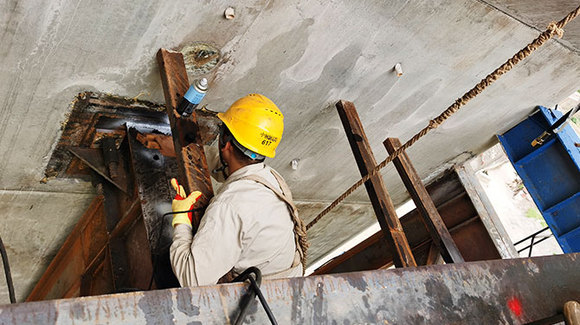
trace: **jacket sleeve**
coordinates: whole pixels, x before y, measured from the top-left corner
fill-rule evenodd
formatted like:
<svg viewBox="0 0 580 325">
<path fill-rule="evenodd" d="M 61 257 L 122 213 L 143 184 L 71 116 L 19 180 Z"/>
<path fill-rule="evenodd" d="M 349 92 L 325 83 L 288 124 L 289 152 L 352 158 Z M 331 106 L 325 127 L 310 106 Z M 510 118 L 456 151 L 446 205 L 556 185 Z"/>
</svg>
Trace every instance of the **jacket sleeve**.
<svg viewBox="0 0 580 325">
<path fill-rule="evenodd" d="M 202 219 L 197 233 L 193 237 L 191 226 L 178 223 L 174 230 L 173 242 L 170 249 L 170 257 L 173 270 L 181 285 L 182 286 L 191 286 L 215 284 L 225 274 L 231 270 L 239 259 L 242 249 L 242 240 L 241 220 L 228 203 L 211 203 Z"/>
</svg>

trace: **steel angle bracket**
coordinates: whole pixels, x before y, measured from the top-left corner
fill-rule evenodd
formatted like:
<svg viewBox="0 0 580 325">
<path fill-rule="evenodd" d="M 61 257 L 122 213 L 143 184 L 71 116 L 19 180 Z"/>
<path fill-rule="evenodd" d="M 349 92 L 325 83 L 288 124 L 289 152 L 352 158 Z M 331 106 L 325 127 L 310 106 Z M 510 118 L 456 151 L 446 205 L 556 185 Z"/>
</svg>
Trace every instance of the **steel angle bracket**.
<svg viewBox="0 0 580 325">
<path fill-rule="evenodd" d="M 105 165 L 104 156 L 100 149 L 92 148 L 73 147 L 68 150 L 86 164 L 94 171 L 126 194 L 131 195 L 129 187 L 128 174 L 124 166 L 123 158 L 121 157 L 117 170 L 117 177 L 113 178 Z"/>
</svg>

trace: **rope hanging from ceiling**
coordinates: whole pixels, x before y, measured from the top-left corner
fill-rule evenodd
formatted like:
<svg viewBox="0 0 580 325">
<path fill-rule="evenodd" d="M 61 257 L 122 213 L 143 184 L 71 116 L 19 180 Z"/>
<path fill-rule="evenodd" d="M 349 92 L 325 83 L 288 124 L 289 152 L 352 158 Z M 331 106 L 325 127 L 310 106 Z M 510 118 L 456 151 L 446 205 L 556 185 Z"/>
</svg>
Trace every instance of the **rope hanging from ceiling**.
<svg viewBox="0 0 580 325">
<path fill-rule="evenodd" d="M 358 188 L 375 175 L 390 162 L 392 161 L 430 131 L 437 128 L 446 120 L 459 110 L 463 106 L 482 92 L 487 87 L 513 68 L 514 66 L 527 57 L 534 51 L 543 45 L 555 35 L 561 38 L 564 32 L 563 28 L 580 14 L 580 6 L 559 21 L 550 23 L 545 31 L 525 47 L 488 75 L 456 101 L 438 116 L 430 121 L 428 125 L 416 134 L 409 140 L 390 155 L 367 174 L 349 188 L 313 219 L 305 228 L 309 229 L 313 226 L 347 197 L 353 193 Z"/>
</svg>

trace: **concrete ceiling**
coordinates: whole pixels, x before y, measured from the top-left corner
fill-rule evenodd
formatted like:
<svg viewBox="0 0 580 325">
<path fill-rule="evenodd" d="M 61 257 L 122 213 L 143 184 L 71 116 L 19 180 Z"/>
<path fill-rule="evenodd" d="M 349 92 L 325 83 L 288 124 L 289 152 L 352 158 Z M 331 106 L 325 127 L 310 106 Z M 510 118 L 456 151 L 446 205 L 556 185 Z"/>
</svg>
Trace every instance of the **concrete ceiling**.
<svg viewBox="0 0 580 325">
<path fill-rule="evenodd" d="M 360 177 L 333 105 L 343 98 L 355 102 L 378 161 L 388 156 L 381 143 L 388 135 L 405 141 L 474 84 L 537 36 L 540 29 L 578 6 L 576 1 L 503 0 L 327 1 L 288 0 L 204 1 L 23 1 L 9 0 L 0 2 L 0 208 L 0 234 L 8 250 L 18 299 L 24 299 L 95 194 L 89 182 L 53 179 L 46 184 L 39 183 L 75 94 L 89 90 L 164 102 L 154 53 L 160 48 L 179 49 L 196 41 L 210 42 L 220 48 L 224 57 L 216 69 L 207 74 L 211 87 L 204 101 L 209 109 L 223 112 L 233 100 L 250 92 L 261 92 L 274 100 L 285 114 L 285 133 L 276 158 L 269 163 L 286 177 L 307 221 Z M 408 152 L 423 178 L 428 179 L 455 162 L 464 160 L 494 143 L 494 135 L 507 130 L 539 105 L 552 106 L 579 88 L 580 82 L 580 20 L 571 23 L 563 40 L 551 41 Z M 365 191 L 361 190 L 309 232 L 313 243 L 311 262 L 374 222 Z M 400 204 L 407 196 L 393 167 L 388 167 L 383 174 L 395 202 Z M 234 20 L 223 19 L 223 11 L 230 5 L 237 11 Z M 8 303 L 4 282 L 0 281 L 0 303 Z M 392 67 L 401 62 L 405 74 L 398 78 Z M 290 169 L 290 160 L 300 158 L 299 170 Z"/>
</svg>

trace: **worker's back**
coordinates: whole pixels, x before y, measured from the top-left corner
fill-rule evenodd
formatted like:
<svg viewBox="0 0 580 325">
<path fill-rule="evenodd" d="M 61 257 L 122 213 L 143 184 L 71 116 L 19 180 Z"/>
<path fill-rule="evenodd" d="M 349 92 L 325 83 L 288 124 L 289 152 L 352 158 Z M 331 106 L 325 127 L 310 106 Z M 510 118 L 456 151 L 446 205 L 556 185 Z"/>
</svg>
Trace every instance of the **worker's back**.
<svg viewBox="0 0 580 325">
<path fill-rule="evenodd" d="M 280 188 L 271 168 L 261 163 L 246 166 L 231 174 L 211 201 L 202 219 L 197 232 L 191 243 L 191 227 L 179 225 L 175 228 L 174 242 L 171 248 L 172 266 L 182 286 L 214 284 L 224 275 L 233 269 L 235 273 L 240 273 L 250 266 L 257 266 L 265 277 L 285 277 L 302 275 L 302 266 L 295 267 L 288 271 L 297 256 L 293 221 L 287 204 L 283 201 L 270 189 L 254 180 L 240 179 L 252 175 L 262 178 L 279 191 Z"/>
<path fill-rule="evenodd" d="M 294 260 L 296 248 L 293 228 L 294 226 L 287 204 L 280 199 L 274 192 L 263 185 L 252 180 L 239 180 L 246 175 L 256 175 L 263 178 L 276 189 L 280 192 L 280 188 L 276 179 L 271 172 L 271 168 L 261 163 L 245 166 L 231 175 L 210 204 L 224 204 L 231 205 L 240 221 L 239 238 L 242 251 L 239 260 L 234 267 L 234 273 L 242 273 L 247 267 L 255 266 L 259 268 L 265 276 L 288 269 Z M 293 276 L 300 276 L 302 270 L 298 268 Z"/>
</svg>

